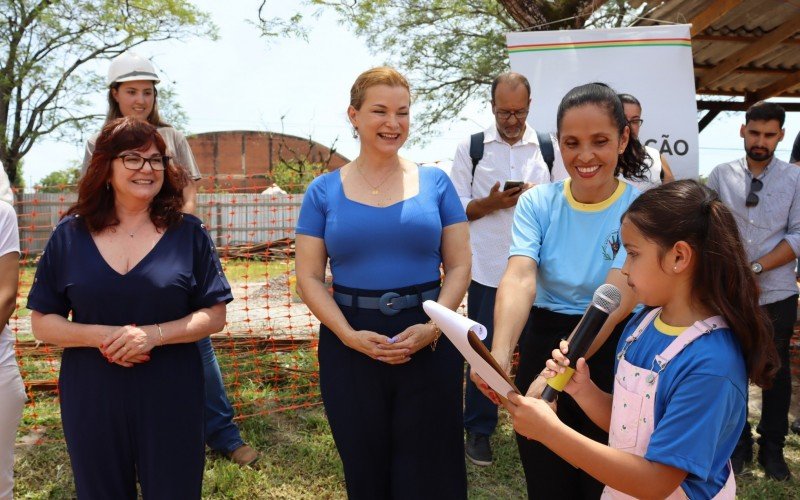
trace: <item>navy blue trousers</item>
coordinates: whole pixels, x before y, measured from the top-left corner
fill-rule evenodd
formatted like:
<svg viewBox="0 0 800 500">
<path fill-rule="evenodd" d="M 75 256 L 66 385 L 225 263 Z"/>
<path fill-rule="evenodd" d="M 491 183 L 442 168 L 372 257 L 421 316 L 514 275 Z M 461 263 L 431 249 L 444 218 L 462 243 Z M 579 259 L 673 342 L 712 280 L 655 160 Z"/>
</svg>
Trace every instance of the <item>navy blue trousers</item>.
<svg viewBox="0 0 800 500">
<path fill-rule="evenodd" d="M 203 426 L 204 389 L 202 364 L 196 343 L 163 346 L 153 349 L 150 361 L 128 368 L 109 363 L 96 348 L 66 348 L 63 353 L 59 382 L 61 412 L 64 433 L 79 499 L 137 499 L 137 477 L 143 499 L 199 499 L 201 495 L 205 453 Z"/>
<path fill-rule="evenodd" d="M 463 359 L 452 344 L 442 335 L 434 352 L 428 346 L 414 354 L 409 362 L 401 365 L 390 365 L 373 359 L 344 345 L 330 329 L 322 325 L 320 330 L 319 355 L 321 393 L 334 439 L 343 463 L 347 491 L 349 499 L 465 499 L 467 490 L 462 423 L 462 393 Z M 377 310 L 340 307 L 351 326 L 357 330 L 369 330 L 389 336 L 394 336 L 413 324 L 428 322 L 428 318 L 420 307 L 404 310 L 391 318 Z M 372 293 L 361 290 L 361 296 L 380 296 L 382 292 Z M 336 291 L 352 293 L 351 289 L 335 286 Z M 408 291 L 396 290 L 403 295 Z"/>
<path fill-rule="evenodd" d="M 464 413 L 464 428 L 469 432 L 488 436 L 492 434 L 497 426 L 498 416 L 498 407 L 482 394 L 475 384 L 469 379 L 470 373 L 470 368 L 467 364 L 466 375 Z M 472 281 L 469 286 L 467 306 L 468 317 L 486 327 L 487 335 L 483 342 L 490 350 L 493 338 L 494 308 L 497 289 Z"/>
<path fill-rule="evenodd" d="M 482 394 L 477 387 L 470 379 L 470 368 L 467 363 L 466 374 L 464 412 L 464 427 L 468 432 L 486 435 L 492 435 L 498 423 L 498 407 Z M 485 326 L 487 331 L 487 335 L 483 342 L 490 351 L 493 339 L 494 311 L 497 288 L 490 287 L 471 280 L 468 293 L 467 310 L 469 318 Z M 522 333 L 528 329 L 527 325 Z"/>
<path fill-rule="evenodd" d="M 581 500 L 600 498 L 604 485 L 583 471 L 574 467 L 540 443 L 517 434 L 517 444 L 526 478 L 528 497 L 532 499 L 548 499 L 552 498 Z M 583 315 L 566 315 L 539 308 L 533 308 L 528 323 L 530 330 L 524 333 L 520 345 L 520 361 L 515 383 L 522 392 L 526 392 L 533 381 L 543 368 L 562 338 L 568 337 Z M 622 332 L 630 316 L 619 324 L 603 345 L 589 361 L 592 379 L 602 391 L 612 392 L 616 350 Z M 562 422 L 584 435 L 604 444 L 608 444 L 608 434 L 593 423 L 567 393 L 561 393 L 558 399 L 557 414 Z"/>
</svg>

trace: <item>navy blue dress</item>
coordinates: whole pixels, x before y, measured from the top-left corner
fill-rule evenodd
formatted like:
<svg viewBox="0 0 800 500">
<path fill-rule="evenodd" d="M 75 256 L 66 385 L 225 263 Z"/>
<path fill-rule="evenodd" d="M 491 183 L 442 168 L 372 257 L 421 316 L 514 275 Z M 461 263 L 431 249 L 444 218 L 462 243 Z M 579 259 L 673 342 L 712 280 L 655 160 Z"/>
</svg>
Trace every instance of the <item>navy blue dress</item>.
<svg viewBox="0 0 800 500">
<path fill-rule="evenodd" d="M 153 349 L 150 361 L 126 368 L 108 362 L 97 348 L 66 348 L 63 353 L 59 381 L 60 400 L 63 426 L 79 498 L 136 498 L 136 480 L 138 476 L 144 498 L 200 498 L 204 463 L 203 409 L 204 403 L 203 369 L 196 343 L 162 345 Z M 186 213 L 179 224 L 168 229 L 152 250 L 128 273 L 121 275 L 106 263 L 82 220 L 77 216 L 67 217 L 56 227 L 42 255 L 28 299 L 27 308 L 46 314 L 71 315 L 75 323 L 123 326 L 128 324 L 149 325 L 180 319 L 197 310 L 232 300 L 231 289 L 224 275 L 212 241 L 200 220 Z"/>
</svg>

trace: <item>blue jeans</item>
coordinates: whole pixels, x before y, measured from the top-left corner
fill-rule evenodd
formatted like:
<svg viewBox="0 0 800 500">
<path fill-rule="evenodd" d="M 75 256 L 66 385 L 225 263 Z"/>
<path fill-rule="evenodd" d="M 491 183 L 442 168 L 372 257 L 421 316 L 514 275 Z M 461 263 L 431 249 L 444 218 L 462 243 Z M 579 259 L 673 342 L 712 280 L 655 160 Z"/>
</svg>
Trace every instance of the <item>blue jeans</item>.
<svg viewBox="0 0 800 500">
<path fill-rule="evenodd" d="M 495 430 L 498 419 L 498 407 L 482 394 L 475 384 L 469 379 L 470 369 L 468 364 L 466 372 L 466 384 L 464 418 L 464 427 L 468 432 L 490 436 Z M 485 326 L 487 331 L 487 335 L 483 342 L 490 350 L 493 337 L 493 325 L 495 298 L 497 289 L 471 281 L 468 292 L 467 310 L 469 318 Z"/>
<path fill-rule="evenodd" d="M 203 365 L 203 370 L 205 381 L 205 433 L 206 443 L 211 449 L 224 454 L 228 454 L 244 444 L 237 426 L 233 422 L 233 409 L 227 397 L 223 383 L 221 372 L 212 345 L 211 339 L 207 337 L 197 342 Z"/>
</svg>

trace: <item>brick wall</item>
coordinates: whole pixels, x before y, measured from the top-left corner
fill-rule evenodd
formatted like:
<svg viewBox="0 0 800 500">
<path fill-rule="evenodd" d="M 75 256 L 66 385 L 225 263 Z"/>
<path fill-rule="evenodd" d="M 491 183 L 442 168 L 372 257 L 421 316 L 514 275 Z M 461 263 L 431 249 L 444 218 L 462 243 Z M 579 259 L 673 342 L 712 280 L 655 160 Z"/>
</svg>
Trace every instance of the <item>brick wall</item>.
<svg viewBox="0 0 800 500">
<path fill-rule="evenodd" d="M 203 178 L 198 185 L 200 189 L 207 192 L 213 192 L 221 189 L 242 192 L 260 192 L 270 184 L 269 175 L 272 166 L 284 161 L 299 160 L 327 164 L 329 170 L 333 170 L 349 162 L 347 158 L 318 143 L 300 137 L 276 133 L 251 131 L 225 131 L 198 134 L 187 137 L 189 143 Z"/>
</svg>

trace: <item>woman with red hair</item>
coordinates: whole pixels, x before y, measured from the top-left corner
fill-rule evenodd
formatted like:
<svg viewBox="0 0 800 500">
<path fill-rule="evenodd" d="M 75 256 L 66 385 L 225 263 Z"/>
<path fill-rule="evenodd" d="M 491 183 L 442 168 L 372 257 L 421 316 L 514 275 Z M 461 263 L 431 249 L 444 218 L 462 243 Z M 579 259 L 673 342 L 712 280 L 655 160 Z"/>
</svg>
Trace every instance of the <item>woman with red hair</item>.
<svg viewBox="0 0 800 500">
<path fill-rule="evenodd" d="M 88 170 L 79 185 L 78 199 L 55 229 L 40 260 L 28 301 L 35 338 L 64 348 L 59 380 L 62 421 L 79 499 L 137 498 L 137 479 L 143 498 L 200 498 L 204 465 L 204 409 L 203 366 L 196 342 L 224 328 L 226 303 L 233 299 L 210 236 L 198 218 L 181 212 L 186 174 L 170 162 L 164 141 L 153 125 L 130 116 L 108 122 L 99 135 Z"/>
</svg>

